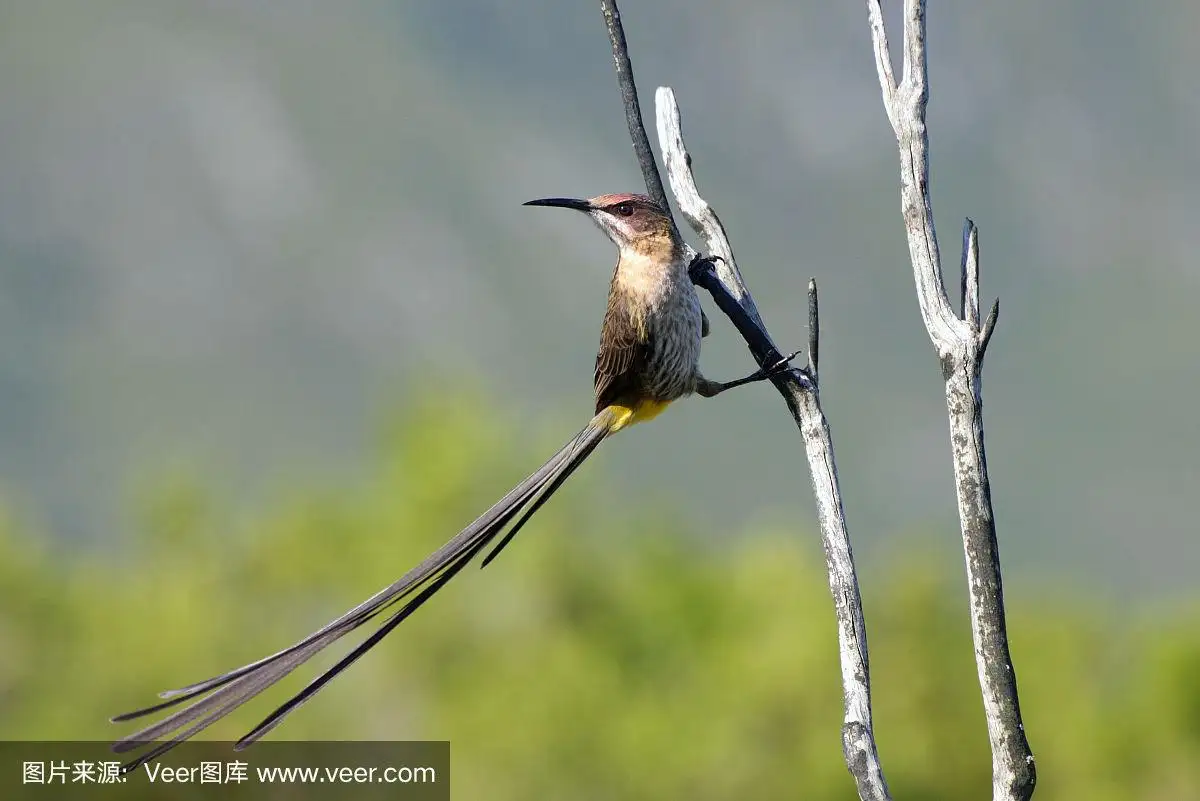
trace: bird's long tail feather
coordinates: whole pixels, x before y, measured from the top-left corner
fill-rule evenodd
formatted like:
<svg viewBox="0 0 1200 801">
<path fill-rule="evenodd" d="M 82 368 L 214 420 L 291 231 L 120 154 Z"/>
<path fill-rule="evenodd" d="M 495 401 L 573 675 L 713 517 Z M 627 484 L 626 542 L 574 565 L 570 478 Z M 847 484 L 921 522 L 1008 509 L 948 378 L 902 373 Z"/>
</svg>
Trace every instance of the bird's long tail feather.
<svg viewBox="0 0 1200 801">
<path fill-rule="evenodd" d="M 554 456 L 457 535 L 391 585 L 287 649 L 213 678 L 160 694 L 164 702 L 111 718 L 115 722 L 132 720 L 190 701 L 187 706 L 113 744 L 113 750 L 121 754 L 152 745 L 122 768 L 126 772 L 154 759 L 212 724 L 267 689 L 327 647 L 400 602 L 406 602 L 390 614 L 372 634 L 293 697 L 279 707 L 235 745 L 240 749 L 259 739 L 386 636 L 443 586 L 508 526 L 508 532 L 483 562 L 485 566 L 504 548 L 529 519 L 595 449 L 603 439 L 624 422 L 610 407 L 597 414 L 589 424 Z"/>
</svg>

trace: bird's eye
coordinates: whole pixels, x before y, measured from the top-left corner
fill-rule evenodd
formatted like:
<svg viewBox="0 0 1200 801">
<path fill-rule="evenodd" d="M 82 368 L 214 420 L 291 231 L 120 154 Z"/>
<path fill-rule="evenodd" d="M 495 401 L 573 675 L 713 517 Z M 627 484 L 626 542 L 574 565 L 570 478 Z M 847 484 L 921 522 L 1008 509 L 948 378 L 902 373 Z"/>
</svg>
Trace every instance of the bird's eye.
<svg viewBox="0 0 1200 801">
<path fill-rule="evenodd" d="M 632 216 L 634 210 L 632 204 L 628 203 L 623 203 L 616 206 L 615 210 L 617 214 L 623 217 L 628 217 Z"/>
</svg>

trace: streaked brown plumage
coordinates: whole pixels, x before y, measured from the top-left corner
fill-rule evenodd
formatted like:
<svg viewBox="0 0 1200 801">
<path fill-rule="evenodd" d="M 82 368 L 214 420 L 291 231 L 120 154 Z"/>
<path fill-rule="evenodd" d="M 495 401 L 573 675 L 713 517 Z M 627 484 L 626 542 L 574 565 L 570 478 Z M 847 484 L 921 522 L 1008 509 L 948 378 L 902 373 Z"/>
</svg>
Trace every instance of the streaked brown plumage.
<svg viewBox="0 0 1200 801">
<path fill-rule="evenodd" d="M 629 244 L 620 248 L 618 261 L 612 278 L 596 364 L 595 383 L 596 413 L 611 405 L 633 407 L 646 400 L 668 403 L 695 391 L 702 380 L 698 367 L 704 319 L 699 300 L 688 278 L 684 250 L 669 218 L 643 195 L 610 195 L 591 200 L 602 228 L 622 226 L 613 238 L 628 237 Z"/>
<path fill-rule="evenodd" d="M 595 416 L 582 431 L 549 460 L 471 524 L 394 583 L 290 648 L 215 678 L 161 694 L 163 703 L 112 718 L 115 722 L 135 719 L 190 701 L 187 706 L 113 744 L 116 752 L 145 749 L 124 767 L 128 770 L 152 759 L 214 723 L 291 673 L 320 651 L 399 604 L 367 638 L 238 741 L 238 749 L 259 739 L 371 648 L 427 600 L 507 528 L 507 532 L 481 562 L 485 567 L 605 438 L 633 424 L 653 418 L 675 400 L 695 392 L 708 398 L 732 387 L 769 377 L 763 370 L 728 384 L 710 381 L 699 372 L 701 340 L 709 328 L 689 276 L 683 243 L 669 216 L 644 195 L 618 194 L 584 200 L 548 198 L 525 204 L 573 208 L 587 213 L 620 249 L 613 277 L 595 367 Z"/>
</svg>

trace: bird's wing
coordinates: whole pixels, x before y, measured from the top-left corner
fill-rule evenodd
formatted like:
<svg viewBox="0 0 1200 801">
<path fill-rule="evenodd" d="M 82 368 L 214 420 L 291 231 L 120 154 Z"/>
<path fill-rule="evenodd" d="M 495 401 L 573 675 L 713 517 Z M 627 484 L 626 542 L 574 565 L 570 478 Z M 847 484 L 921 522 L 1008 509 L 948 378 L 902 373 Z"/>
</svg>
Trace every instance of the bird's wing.
<svg viewBox="0 0 1200 801">
<path fill-rule="evenodd" d="M 649 336 L 644 326 L 638 324 L 631 314 L 631 305 L 623 301 L 619 288 L 614 286 L 610 293 L 608 306 L 602 326 L 600 346 L 596 359 L 594 380 L 597 412 L 615 403 L 642 395 L 642 378 L 650 348 Z"/>
</svg>

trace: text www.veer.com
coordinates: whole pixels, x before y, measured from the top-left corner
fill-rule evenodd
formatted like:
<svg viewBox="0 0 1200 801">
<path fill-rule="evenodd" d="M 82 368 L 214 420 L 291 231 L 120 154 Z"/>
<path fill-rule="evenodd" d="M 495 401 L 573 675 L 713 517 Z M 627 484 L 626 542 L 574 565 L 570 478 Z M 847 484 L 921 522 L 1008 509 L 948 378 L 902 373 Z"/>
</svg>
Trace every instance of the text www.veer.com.
<svg viewBox="0 0 1200 801">
<path fill-rule="evenodd" d="M 253 768 L 253 774 L 259 783 L 333 783 L 356 784 L 375 783 L 394 784 L 425 783 L 432 784 L 437 782 L 436 768 L 430 767 L 359 766 L 355 767 L 289 767 L 267 766 Z M 246 763 L 238 763 L 241 769 L 236 779 L 231 775 L 222 778 L 219 771 L 206 771 L 201 767 L 179 768 L 156 765 L 143 765 L 150 783 L 210 782 L 219 783 L 241 783 L 249 779 L 245 772 Z M 212 764 L 219 767 L 220 762 Z"/>
<path fill-rule="evenodd" d="M 404 783 L 437 783 L 436 770 L 432 767 L 361 767 L 265 767 L 255 768 L 259 783 Z"/>
</svg>

